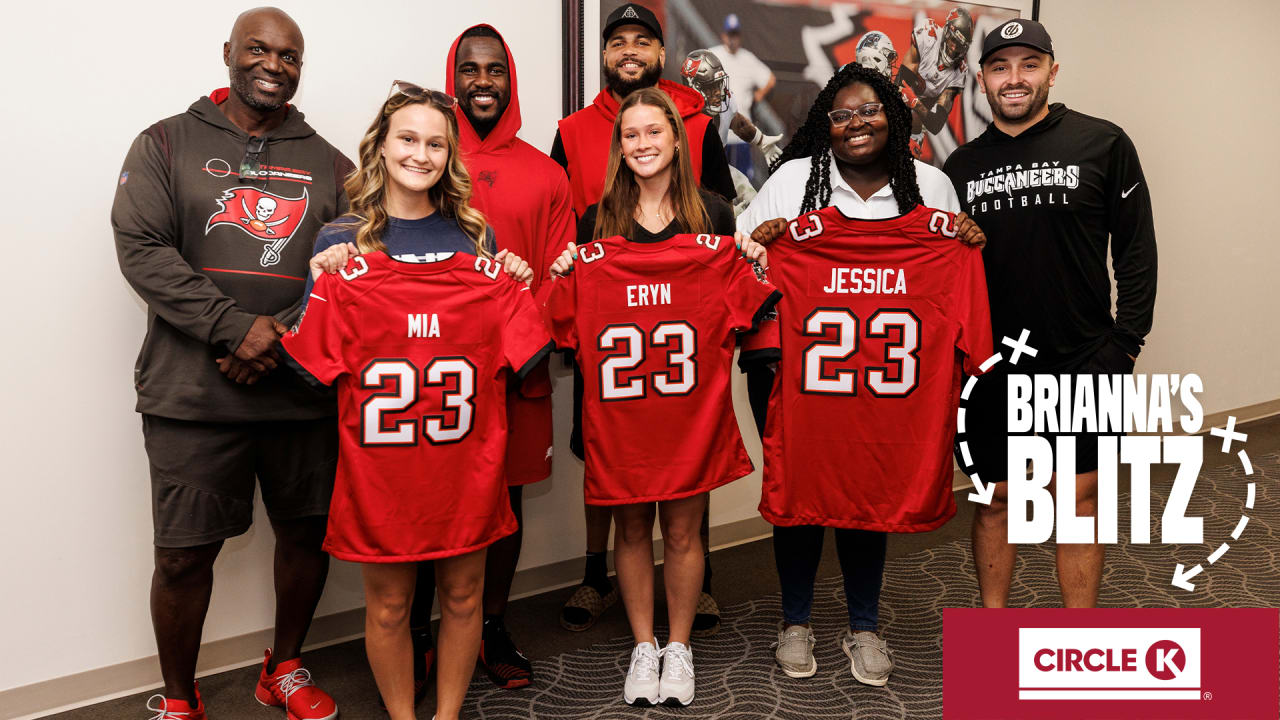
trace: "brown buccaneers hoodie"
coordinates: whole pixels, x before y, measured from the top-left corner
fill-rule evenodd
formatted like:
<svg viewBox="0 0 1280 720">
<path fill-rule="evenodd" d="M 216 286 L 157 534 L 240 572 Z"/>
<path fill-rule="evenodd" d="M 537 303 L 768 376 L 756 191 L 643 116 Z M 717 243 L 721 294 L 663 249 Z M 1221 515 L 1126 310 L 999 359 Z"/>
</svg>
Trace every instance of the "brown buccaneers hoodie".
<svg viewBox="0 0 1280 720">
<path fill-rule="evenodd" d="M 220 374 L 214 360 L 236 350 L 257 315 L 271 315 L 287 326 L 296 321 L 313 241 L 320 227 L 347 209 L 341 183 L 353 166 L 349 160 L 316 133 L 293 106 L 282 125 L 268 134 L 261 153 L 249 154 L 250 138 L 217 108 L 228 96 L 225 88 L 197 100 L 186 112 L 160 121 L 141 133 L 131 146 L 118 179 L 111 220 L 119 263 L 125 278 L 147 305 L 147 334 L 135 365 L 136 411 L 177 419 L 224 422 L 318 418 L 336 414 L 333 399 L 313 392 L 285 368 L 275 370 L 253 385 L 238 385 Z"/>
</svg>

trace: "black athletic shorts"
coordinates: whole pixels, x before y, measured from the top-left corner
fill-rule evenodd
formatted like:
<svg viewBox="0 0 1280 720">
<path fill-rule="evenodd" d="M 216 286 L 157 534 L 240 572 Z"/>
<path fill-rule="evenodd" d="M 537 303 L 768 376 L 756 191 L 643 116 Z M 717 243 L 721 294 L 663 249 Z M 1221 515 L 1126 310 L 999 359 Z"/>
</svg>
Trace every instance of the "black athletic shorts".
<svg viewBox="0 0 1280 720">
<path fill-rule="evenodd" d="M 960 403 L 965 410 L 965 432 L 956 437 L 955 456 L 962 471 L 970 475 L 977 473 L 984 482 L 1007 480 L 1008 431 L 1007 427 L 1008 364 L 1000 363 L 977 381 L 967 401 Z M 1076 367 L 1054 371 L 1055 375 L 1108 375 L 1133 373 L 1134 362 L 1119 344 L 1110 339 Z M 1098 437 L 1117 433 L 1045 433 L 1038 433 L 1049 439 L 1056 455 L 1055 437 L 1075 437 L 1076 472 L 1081 474 L 1098 469 Z M 967 463 L 961 449 L 962 440 L 967 443 L 972 464 Z M 1013 435 L 1030 435 L 1026 432 Z"/>
<path fill-rule="evenodd" d="M 245 533 L 252 523 L 256 477 L 261 485 L 264 504 L 273 521 L 327 515 L 335 475 L 337 458 L 337 418 L 245 423 L 222 423 L 179 420 L 143 414 L 143 435 L 150 466 L 153 506 L 154 542 L 157 547 L 178 548 L 203 545 Z"/>
</svg>

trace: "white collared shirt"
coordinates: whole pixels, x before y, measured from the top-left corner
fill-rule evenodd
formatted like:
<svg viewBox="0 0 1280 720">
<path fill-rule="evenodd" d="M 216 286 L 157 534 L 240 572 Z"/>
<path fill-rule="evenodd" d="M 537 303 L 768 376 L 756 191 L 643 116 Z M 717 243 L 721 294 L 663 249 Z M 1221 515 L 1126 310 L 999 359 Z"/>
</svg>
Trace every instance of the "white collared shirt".
<svg viewBox="0 0 1280 720">
<path fill-rule="evenodd" d="M 800 158 L 789 161 L 778 168 L 759 190 L 754 200 L 737 218 L 737 227 L 740 232 L 749 234 L 765 221 L 777 218 L 789 220 L 798 216 L 811 167 L 811 158 Z M 860 219 L 882 219 L 902 215 L 890 187 L 888 183 L 865 200 L 854 191 L 843 178 L 831 157 L 830 173 L 832 193 L 830 204 L 836 206 L 847 216 Z M 917 180 L 923 202 L 926 206 L 954 213 L 960 212 L 960 205 L 953 186 L 947 176 L 940 170 L 930 165 L 914 160 Z"/>
</svg>

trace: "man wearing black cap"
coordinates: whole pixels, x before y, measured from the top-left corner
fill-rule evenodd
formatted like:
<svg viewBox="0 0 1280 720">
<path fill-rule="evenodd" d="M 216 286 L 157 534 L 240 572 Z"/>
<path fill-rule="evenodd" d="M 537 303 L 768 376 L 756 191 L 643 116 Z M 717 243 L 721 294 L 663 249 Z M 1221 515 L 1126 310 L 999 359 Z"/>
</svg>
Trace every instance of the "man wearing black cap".
<svg viewBox="0 0 1280 720">
<path fill-rule="evenodd" d="M 607 83 L 590 105 L 560 121 L 550 156 L 568 172 L 572 201 L 578 217 L 601 198 L 607 168 L 612 129 L 622 98 L 638 89 L 657 86 L 672 99 L 683 120 L 690 145 L 700 150 L 689 155 L 693 171 L 703 187 L 720 194 L 731 204 L 736 193 L 723 146 L 709 116 L 703 113 L 703 95 L 691 88 L 659 78 L 665 62 L 662 29 L 654 13 L 641 5 L 628 2 L 608 15 L 603 30 L 602 69 Z M 606 557 L 612 514 L 608 507 L 584 505 L 587 534 L 587 552 L 583 581 L 567 601 L 560 617 L 562 627 L 582 632 L 592 627 L 601 613 L 617 601 L 617 593 L 607 575 Z M 705 637 L 719 629 L 719 608 L 710 594 L 711 573 L 709 555 L 704 560 L 704 577 L 693 628 L 693 637 Z M 580 374 L 575 376 L 575 421 L 570 446 L 576 457 L 584 457 L 579 423 L 582 387 Z M 704 551 L 708 550 L 708 519 L 704 514 L 702 536 Z"/>
<path fill-rule="evenodd" d="M 710 119 L 702 113 L 703 99 L 695 90 L 660 78 L 665 62 L 662 29 L 655 15 L 648 8 L 629 2 L 608 15 L 603 31 L 602 68 L 606 85 L 589 106 L 560 121 L 550 156 L 564 167 L 569 177 L 575 210 L 580 217 L 589 206 L 597 202 L 602 194 L 612 127 L 621 100 L 636 89 L 657 86 L 670 96 L 682 116 L 691 145 L 702 150 L 690 156 L 694 171 L 703 187 L 718 193 L 731 203 L 735 193 L 723 147 L 716 132 L 706 132 Z"/>
<path fill-rule="evenodd" d="M 1119 126 L 1047 102 L 1058 71 L 1049 34 L 1038 22 L 1019 19 L 1004 23 L 985 37 L 977 80 L 992 110 L 993 122 L 982 135 L 954 151 L 944 165 L 966 212 L 983 228 L 988 239 L 984 254 L 994 338 L 1024 338 L 1037 354 L 1020 356 L 1015 372 L 1098 376 L 1130 373 L 1152 322 L 1156 286 L 1157 262 L 1150 196 L 1133 143 Z M 990 505 L 977 505 L 972 540 L 983 606 L 1006 606 L 1017 547 L 1008 542 L 1007 495 L 1007 371 L 984 375 L 968 402 L 966 440 L 973 462 L 965 471 L 997 484 Z M 1103 544 L 1057 544 L 1057 572 L 1064 605 L 1072 608 L 1096 606 L 1104 555 Z M 1097 505 L 1098 434 L 1065 428 L 1063 433 L 1044 433 L 1051 440 L 1075 437 L 1075 504 L 1077 517 L 1094 517 Z M 1116 312 L 1111 314 L 1112 289 L 1107 267 L 1108 240 L 1116 283 Z M 1057 475 L 1048 488 L 1056 493 Z"/>
</svg>

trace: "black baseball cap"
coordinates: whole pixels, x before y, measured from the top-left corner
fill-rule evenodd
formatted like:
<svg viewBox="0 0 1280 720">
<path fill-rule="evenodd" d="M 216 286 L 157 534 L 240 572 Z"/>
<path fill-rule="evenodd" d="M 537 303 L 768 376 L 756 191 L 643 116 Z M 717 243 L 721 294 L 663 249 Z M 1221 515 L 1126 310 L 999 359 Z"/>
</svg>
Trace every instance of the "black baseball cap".
<svg viewBox="0 0 1280 720">
<path fill-rule="evenodd" d="M 984 40 L 979 65 L 995 52 L 1003 48 L 1013 46 L 1025 46 L 1048 54 L 1052 57 L 1054 53 L 1050 36 L 1042 24 L 1034 20 L 1020 19 L 1013 19 L 999 26 L 988 34 Z"/>
<path fill-rule="evenodd" d="M 648 29 L 660 43 L 664 43 L 661 26 L 654 13 L 644 6 L 634 3 L 627 3 L 613 11 L 608 17 L 602 32 L 602 39 L 607 42 L 614 30 L 620 26 L 630 24 L 640 25 Z"/>
</svg>

